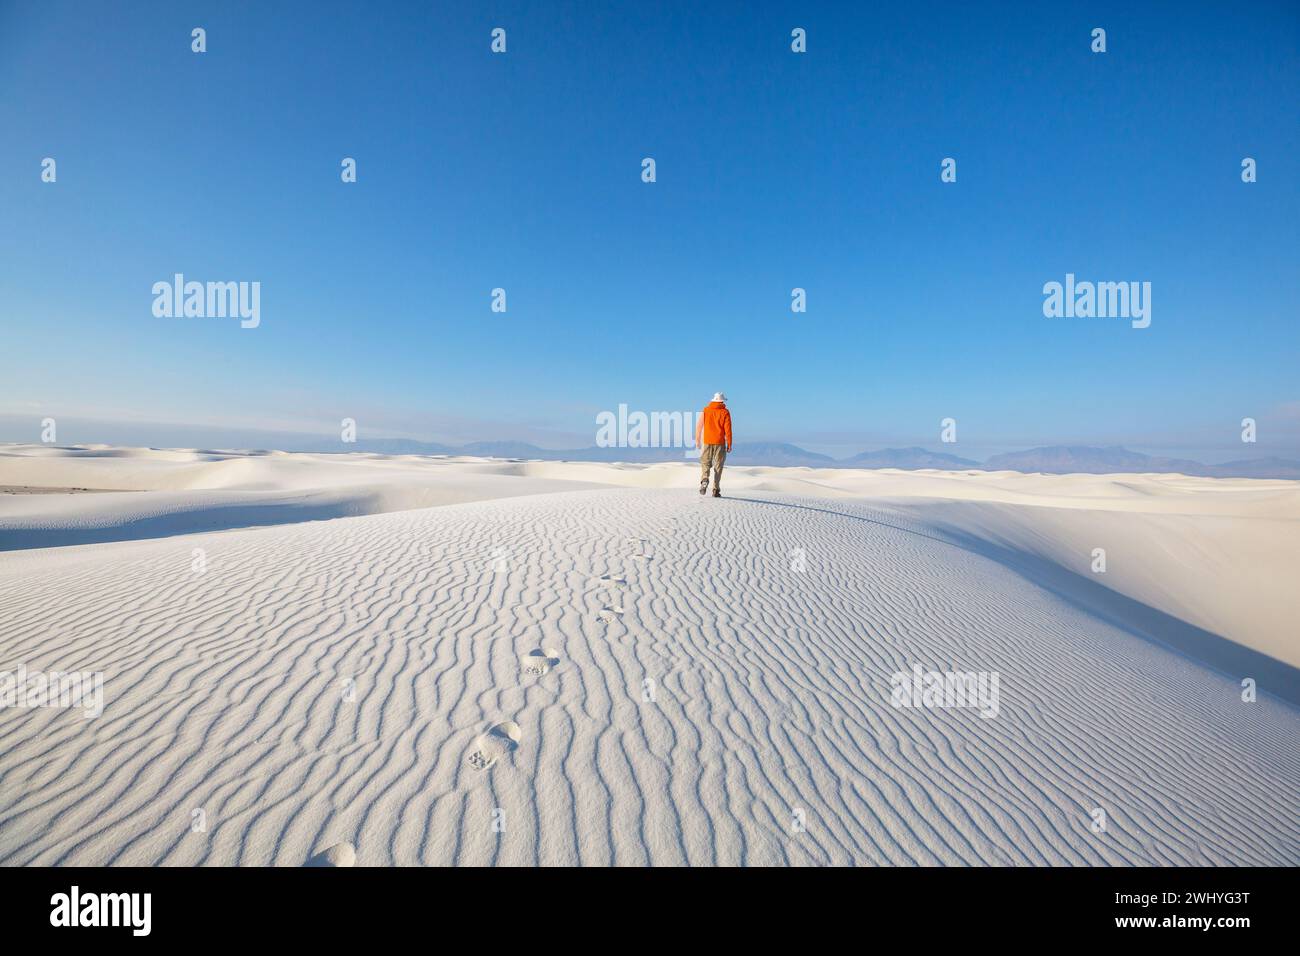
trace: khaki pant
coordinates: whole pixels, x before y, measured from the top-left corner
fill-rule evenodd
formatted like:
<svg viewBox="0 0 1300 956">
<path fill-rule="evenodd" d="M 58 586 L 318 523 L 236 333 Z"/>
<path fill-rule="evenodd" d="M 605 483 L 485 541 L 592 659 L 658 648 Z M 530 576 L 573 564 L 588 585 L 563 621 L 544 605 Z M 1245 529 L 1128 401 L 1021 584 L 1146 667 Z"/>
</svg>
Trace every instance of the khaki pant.
<svg viewBox="0 0 1300 956">
<path fill-rule="evenodd" d="M 710 468 L 713 472 L 714 491 L 720 493 L 720 485 L 723 468 L 727 452 L 724 444 L 716 444 L 714 445 L 703 445 L 700 458 L 701 468 L 700 489 L 702 494 L 706 489 L 709 482 Z"/>
</svg>

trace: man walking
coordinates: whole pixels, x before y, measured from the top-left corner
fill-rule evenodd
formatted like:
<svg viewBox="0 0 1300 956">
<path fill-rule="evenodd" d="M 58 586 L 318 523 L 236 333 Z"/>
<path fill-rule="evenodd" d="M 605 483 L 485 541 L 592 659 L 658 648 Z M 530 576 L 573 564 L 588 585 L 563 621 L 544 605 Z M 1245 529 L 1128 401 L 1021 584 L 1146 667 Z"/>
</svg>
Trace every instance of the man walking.
<svg viewBox="0 0 1300 956">
<path fill-rule="evenodd" d="M 713 473 L 713 497 L 720 497 L 720 481 L 726 455 L 732 449 L 732 426 L 730 413 L 726 406 L 726 396 L 718 391 L 710 403 L 705 406 L 697 422 L 694 447 L 701 447 L 701 475 L 699 493 L 705 495 L 708 485 L 711 468 Z"/>
</svg>

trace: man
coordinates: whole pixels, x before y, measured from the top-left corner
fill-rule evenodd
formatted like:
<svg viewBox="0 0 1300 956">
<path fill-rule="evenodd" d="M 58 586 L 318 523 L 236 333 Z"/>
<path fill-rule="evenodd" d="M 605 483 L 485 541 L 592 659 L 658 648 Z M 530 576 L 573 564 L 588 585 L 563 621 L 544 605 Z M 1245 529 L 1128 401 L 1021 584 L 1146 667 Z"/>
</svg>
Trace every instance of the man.
<svg viewBox="0 0 1300 956">
<path fill-rule="evenodd" d="M 708 487 L 710 468 L 713 473 L 713 497 L 720 497 L 720 481 L 726 455 L 732 449 L 732 426 L 730 413 L 726 406 L 726 396 L 718 391 L 710 403 L 705 406 L 697 421 L 694 447 L 701 447 L 701 475 L 699 493 L 704 496 Z"/>
</svg>

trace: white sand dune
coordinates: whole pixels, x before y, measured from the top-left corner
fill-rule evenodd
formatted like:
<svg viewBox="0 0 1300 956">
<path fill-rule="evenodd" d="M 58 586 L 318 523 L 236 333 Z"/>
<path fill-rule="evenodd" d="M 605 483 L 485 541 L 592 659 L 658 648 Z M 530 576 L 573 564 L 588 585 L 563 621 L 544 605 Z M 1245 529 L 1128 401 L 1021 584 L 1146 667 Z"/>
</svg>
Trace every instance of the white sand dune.
<svg viewBox="0 0 1300 956">
<path fill-rule="evenodd" d="M 104 445 L 55 450 L 46 446 L 0 445 L 0 485 L 24 486 L 23 495 L 0 495 L 0 551 L 114 541 L 371 514 L 587 486 L 560 479 L 515 480 L 504 462 L 499 475 L 480 461 L 412 456 L 312 455 L 277 452 L 226 452 L 111 448 Z M 72 487 L 95 488 L 94 502 L 85 494 L 31 494 L 30 489 L 43 486 L 62 492 Z"/>
<path fill-rule="evenodd" d="M 692 466 L 182 452 L 6 447 L 0 455 L 0 485 L 139 489 L 84 495 L 0 495 L 0 667 L 104 672 L 103 715 L 51 709 L 0 709 L 0 864 L 280 864 L 356 860 L 356 864 L 1300 864 L 1300 715 L 1295 684 L 1300 483 L 1154 476 L 1076 476 L 755 468 L 728 469 L 723 500 L 697 497 Z M 998 712 L 892 706 L 890 676 L 913 668 L 998 673 Z M 195 533 L 216 509 L 244 507 L 251 526 Z M 1107 573 L 1090 573 L 1093 547 L 1107 548 Z M 1259 679 L 1259 700 L 1242 702 L 1241 678 Z M 351 518 L 310 507 L 346 501 Z"/>
</svg>

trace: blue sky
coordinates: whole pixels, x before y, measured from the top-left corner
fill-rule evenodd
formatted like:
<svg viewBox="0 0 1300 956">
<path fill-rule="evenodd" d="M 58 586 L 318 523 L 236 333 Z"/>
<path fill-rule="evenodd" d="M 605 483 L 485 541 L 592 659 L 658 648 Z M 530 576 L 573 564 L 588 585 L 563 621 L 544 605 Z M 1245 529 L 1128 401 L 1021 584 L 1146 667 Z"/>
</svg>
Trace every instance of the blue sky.
<svg viewBox="0 0 1300 956">
<path fill-rule="evenodd" d="M 940 418 L 958 421 L 958 455 L 1065 442 L 1110 443 L 1216 459 L 1300 453 L 1300 124 L 1300 14 L 1293 2 L 1231 7 L 1195 3 L 935 4 L 383 4 L 0 3 L 0 330 L 4 348 L 0 414 L 334 432 L 341 417 L 355 417 L 362 435 L 453 441 L 512 437 L 557 447 L 591 444 L 601 409 L 693 410 L 720 387 L 730 395 L 739 438 L 784 439 L 831 453 L 902 444 L 938 445 Z M 191 279 L 260 281 L 262 325 L 247 331 L 231 320 L 154 318 L 151 285 L 179 271 Z M 1045 319 L 1041 286 L 1070 272 L 1082 279 L 1152 283 L 1152 327 L 1138 331 L 1121 319 Z M 1260 444 L 1243 453 L 1238 422 L 1248 415 L 1260 421 Z M 808 313 L 790 313 L 790 289 L 807 289 Z M 490 30 L 507 29 L 508 53 L 490 53 Z M 342 157 L 358 160 L 358 183 L 340 182 Z M 791 28 L 807 29 L 808 53 L 790 52 Z M 39 181 L 44 156 L 58 160 L 58 183 Z M 508 313 L 489 311 L 492 288 L 507 289 Z M 207 29 L 208 53 L 191 53 L 190 30 Z M 958 182 L 940 183 L 942 158 L 958 160 Z M 1258 183 L 1241 183 L 1240 161 L 1257 159 Z M 1106 28 L 1108 52 L 1091 53 L 1091 29 Z M 657 160 L 657 183 L 640 181 L 644 156 Z"/>
</svg>

